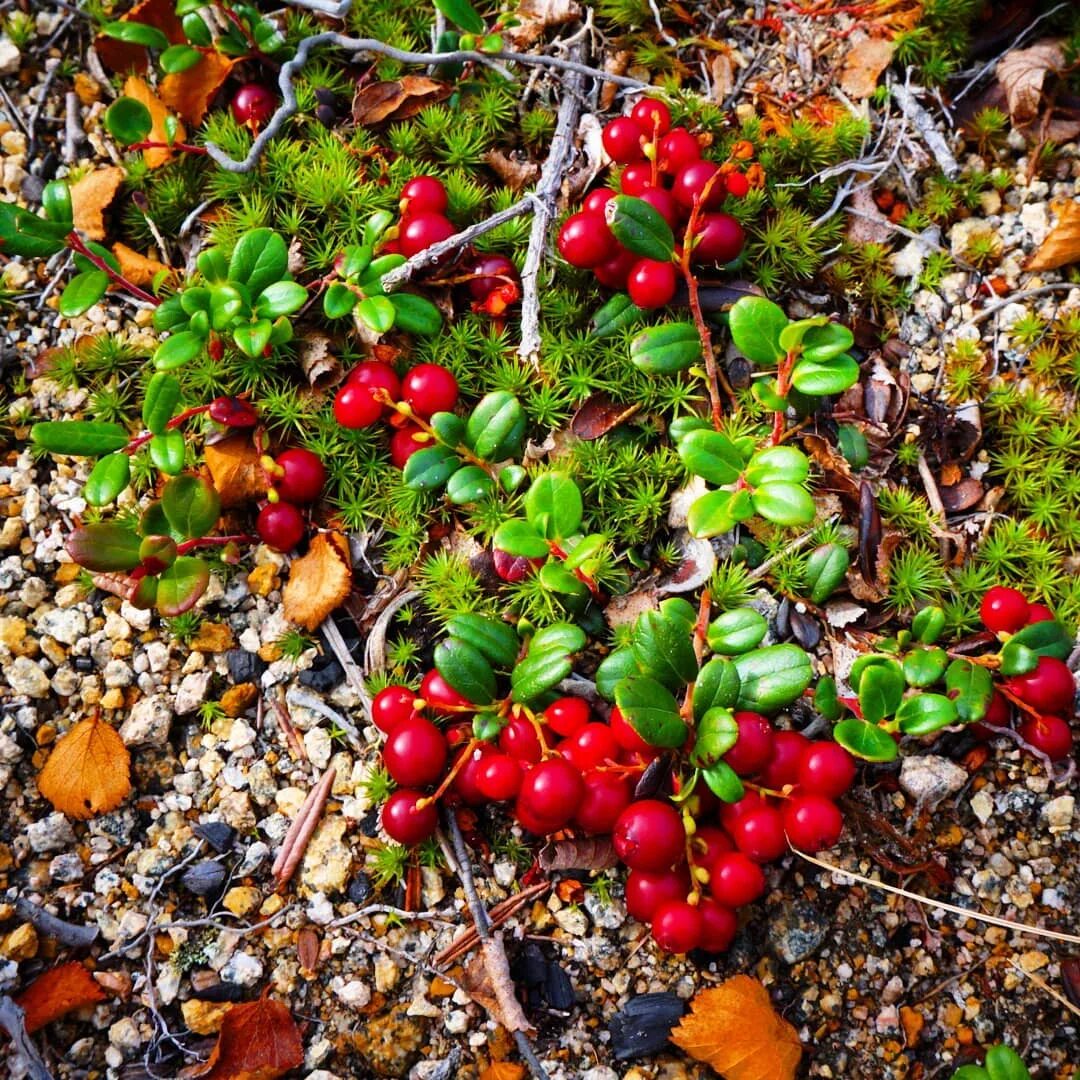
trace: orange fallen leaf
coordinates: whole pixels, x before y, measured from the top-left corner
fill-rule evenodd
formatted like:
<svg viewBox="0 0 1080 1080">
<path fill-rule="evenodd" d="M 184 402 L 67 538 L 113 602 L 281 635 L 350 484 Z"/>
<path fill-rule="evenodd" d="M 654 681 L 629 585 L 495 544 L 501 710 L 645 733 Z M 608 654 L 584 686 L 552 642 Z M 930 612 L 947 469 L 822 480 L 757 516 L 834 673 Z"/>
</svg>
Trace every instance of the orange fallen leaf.
<svg viewBox="0 0 1080 1080">
<path fill-rule="evenodd" d="M 118 20 L 144 23 L 161 30 L 172 44 L 182 43 L 186 40 L 181 23 L 175 12 L 175 0 L 142 0 Z M 144 73 L 148 67 L 148 54 L 146 48 L 99 34 L 94 41 L 95 50 L 105 66 L 117 73 Z"/>
<path fill-rule="evenodd" d="M 229 509 L 266 495 L 267 485 L 265 474 L 259 463 L 259 455 L 248 435 L 238 434 L 205 446 L 204 459 L 211 476 L 211 480 L 221 499 L 222 507 Z"/>
<path fill-rule="evenodd" d="M 728 1080 L 794 1080 L 796 1069 L 802 1054 L 802 1047 L 795 1028 L 776 1013 L 765 989 L 760 982 L 746 975 L 736 975 L 717 987 L 701 991 L 692 999 L 690 1011 L 672 1032 L 671 1040 L 695 1059 L 709 1065 Z"/>
<path fill-rule="evenodd" d="M 165 126 L 168 111 L 163 103 L 144 80 L 136 76 L 129 76 L 123 87 L 123 94 L 140 102 L 149 110 L 152 120 L 152 126 L 147 141 L 164 143 L 169 141 Z M 143 154 L 147 167 L 156 168 L 171 160 L 174 152 L 167 146 L 144 149 Z M 185 136 L 184 126 L 178 120 L 175 141 L 183 141 Z"/>
<path fill-rule="evenodd" d="M 70 1011 L 103 1001 L 108 996 L 85 968 L 77 962 L 71 962 L 44 972 L 14 999 L 25 1012 L 25 1026 L 28 1033 L 34 1032 Z"/>
<path fill-rule="evenodd" d="M 520 1064 L 508 1062 L 494 1062 L 480 1073 L 479 1080 L 522 1080 L 526 1074 L 525 1068 Z"/>
<path fill-rule="evenodd" d="M 856 100 L 866 99 L 874 92 L 879 77 L 890 62 L 894 51 L 893 43 L 883 39 L 865 38 L 852 45 L 844 59 L 839 79 L 839 84 L 844 93 Z"/>
<path fill-rule="evenodd" d="M 118 242 L 112 245 L 112 251 L 119 264 L 121 274 L 136 286 L 150 286 L 155 276 L 163 271 L 170 275 L 176 274 L 172 268 L 154 258 L 146 256 L 122 243 Z"/>
<path fill-rule="evenodd" d="M 1066 64 L 1061 41 L 1048 39 L 1027 48 L 1009 51 L 997 64 L 995 71 L 998 80 L 1005 93 L 1010 116 L 1018 125 L 1025 125 L 1035 120 L 1038 114 L 1043 95 L 1043 88 L 1047 75 L 1059 73 Z"/>
<path fill-rule="evenodd" d="M 254 1002 L 236 1005 L 228 1011 L 222 1022 L 217 1042 L 207 1062 L 203 1065 L 180 1071 L 182 1077 L 198 1077 L 202 1080 L 274 1080 L 302 1064 L 304 1057 L 303 1046 L 299 1031 L 289 1009 L 282 1003 L 265 996 Z"/>
<path fill-rule="evenodd" d="M 289 579 L 283 592 L 284 616 L 290 621 L 313 632 L 326 617 L 348 597 L 352 582 L 348 543 L 347 539 L 339 533 L 319 533 L 312 540 L 307 554 L 293 562 Z"/>
<path fill-rule="evenodd" d="M 1056 269 L 1080 260 L 1080 204 L 1072 200 L 1063 200 L 1052 205 L 1058 219 L 1039 247 L 1025 263 L 1024 270 L 1047 270 Z"/>
<path fill-rule="evenodd" d="M 95 715 L 79 722 L 58 741 L 40 773 L 37 782 L 39 791 L 56 809 L 77 820 L 86 820 L 100 813 L 111 811 L 121 804 L 130 792 L 130 755 L 116 730 Z"/>
<path fill-rule="evenodd" d="M 86 174 L 70 187 L 74 226 L 93 240 L 104 240 L 106 233 L 103 214 L 115 196 L 125 176 L 124 170 L 117 166 L 109 166 Z"/>
<path fill-rule="evenodd" d="M 360 125 L 374 125 L 393 120 L 401 120 L 410 118 L 429 105 L 448 97 L 452 89 L 450 85 L 422 76 L 405 76 L 398 80 L 374 83 L 360 89 L 354 97 L 353 106 L 353 120 Z"/>
<path fill-rule="evenodd" d="M 184 71 L 166 75 L 160 85 L 160 95 L 163 103 L 194 127 L 202 122 L 210 103 L 228 77 L 236 61 L 214 51 L 203 54 L 202 59 L 192 67 Z"/>
</svg>

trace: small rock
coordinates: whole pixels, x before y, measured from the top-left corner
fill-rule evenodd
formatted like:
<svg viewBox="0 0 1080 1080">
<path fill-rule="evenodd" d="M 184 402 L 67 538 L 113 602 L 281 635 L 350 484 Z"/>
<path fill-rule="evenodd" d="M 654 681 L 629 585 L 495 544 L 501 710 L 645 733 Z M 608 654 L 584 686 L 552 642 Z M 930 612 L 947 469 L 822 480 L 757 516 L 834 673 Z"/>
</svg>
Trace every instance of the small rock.
<svg viewBox="0 0 1080 1080">
<path fill-rule="evenodd" d="M 771 919 L 769 927 L 769 940 L 775 953 L 786 963 L 794 964 L 812 955 L 821 945 L 830 931 L 831 923 L 818 908 L 804 900 L 793 903 L 785 903 L 778 914 Z"/>
<path fill-rule="evenodd" d="M 246 792 L 238 791 L 230 791 L 223 795 L 218 806 L 219 811 L 226 822 L 240 832 L 249 832 L 255 828 L 257 820 L 252 808 L 249 796 Z"/>
<path fill-rule="evenodd" d="M 38 947 L 38 940 L 37 933 L 33 925 L 28 922 L 18 927 L 5 937 L 0 945 L 0 954 L 9 960 L 20 961 L 32 958 L 36 955 Z"/>
<path fill-rule="evenodd" d="M 250 746 L 254 743 L 256 736 L 255 730 L 242 719 L 234 719 L 230 728 L 226 746 L 229 751 L 236 751 Z"/>
<path fill-rule="evenodd" d="M 184 1021 L 187 1027 L 197 1034 L 204 1035 L 216 1034 L 220 1029 L 225 1016 L 232 1006 L 231 1002 L 211 1002 L 198 999 L 191 999 L 181 1003 L 181 1010 Z"/>
<path fill-rule="evenodd" d="M 263 966 L 259 960 L 247 953 L 239 951 L 233 954 L 222 968 L 220 974 L 222 981 L 246 987 L 254 986 L 262 978 Z"/>
<path fill-rule="evenodd" d="M 141 1044 L 141 1039 L 138 1027 L 134 1020 L 130 1018 L 124 1018 L 111 1025 L 109 1029 L 109 1043 L 121 1052 L 125 1058 L 133 1056 Z"/>
<path fill-rule="evenodd" d="M 411 1066 L 415 1063 L 427 1041 L 427 1024 L 423 1018 L 409 1017 L 405 1004 L 398 1004 L 389 1010 L 369 1020 L 363 1027 L 359 1037 L 354 1044 L 355 1049 L 364 1059 L 374 1077 L 400 1078 L 405 1076 Z"/>
<path fill-rule="evenodd" d="M 247 583 L 248 589 L 252 595 L 263 597 L 267 596 L 274 589 L 280 587 L 280 579 L 276 574 L 277 569 L 273 564 L 267 563 L 253 569 L 247 576 Z"/>
<path fill-rule="evenodd" d="M 597 1066 L 588 1070 L 582 1074 L 581 1080 L 619 1080 L 618 1074 L 611 1068 L 604 1066 Z"/>
<path fill-rule="evenodd" d="M 202 838 L 216 851 L 220 854 L 231 850 L 236 838 L 236 830 L 223 822 L 215 821 L 199 823 L 193 830 L 194 834 Z"/>
<path fill-rule="evenodd" d="M 181 877 L 182 885 L 197 896 L 207 896 L 217 891 L 225 880 L 226 872 L 221 863 L 213 860 L 207 860 L 195 864 L 184 871 Z"/>
<path fill-rule="evenodd" d="M 991 818 L 995 810 L 994 801 L 990 795 L 983 789 L 976 793 L 970 801 L 970 805 L 973 812 L 981 823 L 984 824 Z"/>
<path fill-rule="evenodd" d="M 81 881 L 85 873 L 85 867 L 82 859 L 76 852 L 65 852 L 55 857 L 49 864 L 50 877 L 53 882 L 59 884 L 66 884 Z"/>
<path fill-rule="evenodd" d="M 44 614 L 38 624 L 39 631 L 68 646 L 74 645 L 79 639 L 85 636 L 87 629 L 87 619 L 81 611 L 73 608 L 53 608 Z"/>
<path fill-rule="evenodd" d="M 0 76 L 13 75 L 19 71 L 21 64 L 21 53 L 18 47 L 6 35 L 0 38 Z"/>
<path fill-rule="evenodd" d="M 1075 797 L 1071 795 L 1063 795 L 1046 802 L 1042 809 L 1042 816 L 1045 821 L 1050 832 L 1055 834 L 1064 832 L 1069 830 L 1075 811 Z"/>
<path fill-rule="evenodd" d="M 605 902 L 594 890 L 588 890 L 585 895 L 584 906 L 594 924 L 599 928 L 612 930 L 621 927 L 625 921 L 627 913 L 624 904 L 617 900 L 612 899 Z"/>
<path fill-rule="evenodd" d="M 236 886 L 228 890 L 222 901 L 224 907 L 238 917 L 243 917 L 249 914 L 258 907 L 262 899 L 259 889 L 251 886 Z"/>
<path fill-rule="evenodd" d="M 165 698 L 160 694 L 138 700 L 120 727 L 119 733 L 125 745 L 129 747 L 142 747 L 163 746 L 167 742 L 172 716 L 172 712 Z"/>
<path fill-rule="evenodd" d="M 374 961 L 374 971 L 375 989 L 381 993 L 389 993 L 397 986 L 401 976 L 401 971 L 397 961 L 385 954 L 379 954 Z"/>
<path fill-rule="evenodd" d="M 229 626 L 223 623 L 202 623 L 189 645 L 191 650 L 207 653 L 220 653 L 232 648 L 235 644 L 233 633 Z"/>
<path fill-rule="evenodd" d="M 61 851 L 75 843 L 76 837 L 68 820 L 63 813 L 53 812 L 42 819 L 32 823 L 26 829 L 27 838 L 33 851 L 40 854 L 55 851 Z"/>
<path fill-rule="evenodd" d="M 259 692 L 257 686 L 251 682 L 227 688 L 221 699 L 221 706 L 226 716 L 235 718 L 241 716 L 245 711 L 253 706 L 258 698 Z"/>
<path fill-rule="evenodd" d="M 344 838 L 348 823 L 342 816 L 334 816 L 323 820 L 317 828 L 306 851 L 300 867 L 300 890 L 303 895 L 310 896 L 316 893 L 332 894 L 344 891 L 352 866 L 352 853 Z"/>
<path fill-rule="evenodd" d="M 308 687 L 320 693 L 325 693 L 330 691 L 344 679 L 344 670 L 334 656 L 327 654 L 317 658 L 310 668 L 300 673 L 299 678 L 300 684 Z"/>
<path fill-rule="evenodd" d="M 320 770 L 324 770 L 328 765 L 333 752 L 333 744 L 329 734 L 324 728 L 316 727 L 306 731 L 302 739 L 309 759 L 314 766 Z"/>
<path fill-rule="evenodd" d="M 226 660 L 228 668 L 230 681 L 235 684 L 252 683 L 257 683 L 267 665 L 255 653 L 241 648 L 229 650 L 226 654 Z"/>
<path fill-rule="evenodd" d="M 316 893 L 310 901 L 306 910 L 306 914 L 309 920 L 316 925 L 323 926 L 327 925 L 334 919 L 334 911 L 333 906 L 326 896 L 321 893 Z"/>
<path fill-rule="evenodd" d="M 899 779 L 901 789 L 915 800 L 920 809 L 932 809 L 947 796 L 960 790 L 968 782 L 968 772 L 946 758 L 934 755 L 904 756 Z"/>
<path fill-rule="evenodd" d="M 175 696 L 174 708 L 177 715 L 185 715 L 195 711 L 206 698 L 212 673 L 207 671 L 189 673 L 181 680 Z"/>
<path fill-rule="evenodd" d="M 565 907 L 554 913 L 554 918 L 557 924 L 567 933 L 577 937 L 585 936 L 588 932 L 589 926 L 588 919 L 584 911 L 577 907 Z"/>
<path fill-rule="evenodd" d="M 359 980 L 350 980 L 335 991 L 338 998 L 350 1008 L 361 1009 L 370 1003 L 371 997 L 371 989 L 366 983 Z"/>
<path fill-rule="evenodd" d="M 667 1047 L 672 1027 L 682 1018 L 687 1006 L 678 996 L 670 992 L 660 992 L 640 995 L 629 1000 L 624 1008 L 615 1014 L 609 1022 L 611 1044 L 616 1060 L 649 1056 L 660 1053 Z"/>
<path fill-rule="evenodd" d="M 347 894 L 348 899 L 352 902 L 359 905 L 364 903 L 370 896 L 372 892 L 372 887 L 369 876 L 362 871 L 354 876 L 348 887 Z"/>
<path fill-rule="evenodd" d="M 49 678 L 39 665 L 26 657 L 20 656 L 4 667 L 4 675 L 9 686 L 15 694 L 21 694 L 33 698 L 43 698 L 48 695 L 50 685 Z"/>
</svg>

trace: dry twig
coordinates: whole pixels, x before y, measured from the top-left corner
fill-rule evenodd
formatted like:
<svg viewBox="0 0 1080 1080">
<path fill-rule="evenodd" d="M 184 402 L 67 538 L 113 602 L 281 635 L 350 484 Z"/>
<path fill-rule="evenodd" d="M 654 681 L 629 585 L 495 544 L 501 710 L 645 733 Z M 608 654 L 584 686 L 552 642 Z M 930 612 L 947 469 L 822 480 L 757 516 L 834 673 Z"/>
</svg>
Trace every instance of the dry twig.
<svg viewBox="0 0 1080 1080">
<path fill-rule="evenodd" d="M 330 767 L 308 795 L 288 831 L 272 868 L 272 874 L 278 891 L 283 890 L 296 871 L 322 815 L 336 775 L 336 770 Z"/>
</svg>

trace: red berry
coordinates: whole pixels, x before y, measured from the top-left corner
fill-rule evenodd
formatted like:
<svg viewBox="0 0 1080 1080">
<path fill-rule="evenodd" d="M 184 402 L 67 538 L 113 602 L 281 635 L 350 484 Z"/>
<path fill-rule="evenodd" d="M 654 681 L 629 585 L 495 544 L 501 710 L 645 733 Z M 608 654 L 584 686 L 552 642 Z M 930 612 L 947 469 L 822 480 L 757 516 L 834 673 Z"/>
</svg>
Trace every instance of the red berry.
<svg viewBox="0 0 1080 1080">
<path fill-rule="evenodd" d="M 256 83 L 246 83 L 236 92 L 231 103 L 231 110 L 237 122 L 245 126 L 259 127 L 271 117 L 276 109 L 277 99 L 273 92 L 264 85 Z"/>
<path fill-rule="evenodd" d="M 418 425 L 409 423 L 395 431 L 390 440 L 389 449 L 391 463 L 399 469 L 403 469 L 409 458 L 417 451 L 428 448 L 432 445 L 430 438 Z"/>
<path fill-rule="evenodd" d="M 437 364 L 425 363 L 416 366 L 407 373 L 402 382 L 402 398 L 417 416 L 427 419 L 437 412 L 452 410 L 458 398 L 458 385 L 453 375 L 445 368 Z"/>
<path fill-rule="evenodd" d="M 274 486 L 280 498 L 293 503 L 310 503 L 318 499 L 326 480 L 326 470 L 320 458 L 308 449 L 294 448 L 281 453 L 276 460 L 276 465 L 284 470 L 283 475 L 274 477 Z"/>
<path fill-rule="evenodd" d="M 603 129 L 602 138 L 604 149 L 615 162 L 624 163 L 634 160 L 641 156 L 641 144 L 644 134 L 640 126 L 631 117 L 620 117 L 608 123 Z"/>
<path fill-rule="evenodd" d="M 798 785 L 801 792 L 811 793 L 834 799 L 845 793 L 853 782 L 856 770 L 854 759 L 843 747 L 832 741 L 812 742 L 800 758 L 798 774 Z"/>
<path fill-rule="evenodd" d="M 520 716 L 510 720 L 500 733 L 499 740 L 499 749 L 523 763 L 534 764 L 541 760 L 543 749 L 541 742 L 533 725 L 526 717 Z"/>
<path fill-rule="evenodd" d="M 456 798 L 470 806 L 482 806 L 489 800 L 481 785 L 481 776 L 486 764 L 486 759 L 496 753 L 488 743 L 481 743 L 469 752 L 469 756 L 465 763 L 457 772 L 450 790 Z M 463 747 L 457 754 L 465 754 L 467 749 Z M 456 764 L 457 755 L 452 763 Z"/>
<path fill-rule="evenodd" d="M 647 752 L 652 752 L 653 748 L 639 735 L 625 718 L 616 705 L 611 711 L 609 719 L 609 725 L 616 742 L 625 750 Z"/>
<path fill-rule="evenodd" d="M 1011 721 L 1012 706 L 1008 699 L 995 688 L 983 719 L 988 724 L 998 727 L 1007 727 Z"/>
<path fill-rule="evenodd" d="M 699 947 L 710 953 L 723 953 L 730 947 L 738 928 L 738 921 L 734 911 L 712 899 L 704 896 L 697 906 L 702 920 Z"/>
<path fill-rule="evenodd" d="M 732 172 L 725 175 L 725 184 L 728 194 L 736 198 L 741 198 L 745 197 L 749 190 L 749 182 L 745 174 L 740 172 Z"/>
<path fill-rule="evenodd" d="M 1014 633 L 1025 625 L 1029 616 L 1029 604 L 1024 595 L 1012 587 L 996 586 L 988 590 L 981 601 L 980 616 L 985 627 L 995 633 Z"/>
<path fill-rule="evenodd" d="M 817 794 L 797 794 L 786 800 L 782 813 L 783 827 L 789 840 L 794 846 L 811 854 L 834 845 L 842 832 L 843 818 L 838 807 L 829 799 Z"/>
<path fill-rule="evenodd" d="M 516 812 L 524 823 L 526 817 L 545 826 L 544 830 L 531 830 L 550 832 L 555 831 L 569 823 L 578 810 L 585 793 L 585 785 L 580 771 L 570 763 L 559 758 L 550 758 L 534 766 L 525 776 L 516 805 Z"/>
<path fill-rule="evenodd" d="M 733 845 L 727 833 L 721 827 L 710 825 L 698 826 L 692 837 L 693 858 L 696 864 L 708 869 L 719 855 L 733 850 Z"/>
<path fill-rule="evenodd" d="M 759 772 L 769 761 L 772 755 L 773 729 L 767 717 L 753 712 L 738 712 L 733 716 L 738 728 L 737 742 L 723 756 L 724 761 L 740 776 L 750 776 Z"/>
<path fill-rule="evenodd" d="M 383 761 L 388 772 L 395 782 L 404 787 L 422 787 L 436 782 L 443 773 L 447 758 L 448 750 L 446 739 L 440 730 L 423 716 L 414 716 L 397 724 L 389 734 L 382 751 Z"/>
<path fill-rule="evenodd" d="M 592 722 L 584 725 L 557 747 L 563 755 L 582 771 L 586 771 L 618 758 L 619 746 L 607 724 Z"/>
<path fill-rule="evenodd" d="M 771 805 L 768 796 L 754 790 L 745 793 L 742 798 L 732 803 L 721 803 L 718 815 L 723 828 L 732 836 L 735 823 L 742 818 L 745 814 L 762 806 Z"/>
<path fill-rule="evenodd" d="M 677 203 L 689 210 L 694 206 L 695 199 L 700 200 L 707 184 L 713 176 L 719 172 L 719 166 L 710 161 L 698 160 L 684 166 L 676 175 L 672 189 L 673 195 Z M 723 177 L 719 177 L 710 187 L 703 203 L 703 209 L 718 209 L 723 201 L 726 191 Z"/>
<path fill-rule="evenodd" d="M 375 423 L 383 414 L 383 405 L 375 399 L 369 387 L 350 380 L 338 389 L 334 401 L 333 410 L 335 418 L 342 427 L 353 429 L 368 427 Z"/>
<path fill-rule="evenodd" d="M 631 868 L 657 871 L 664 870 L 681 861 L 685 855 L 686 834 L 680 814 L 670 803 L 655 799 L 645 799 L 631 804 L 620 815 L 613 830 L 612 838 L 617 855 Z"/>
<path fill-rule="evenodd" d="M 646 161 L 628 163 L 623 172 L 620 179 L 620 188 L 623 194 L 635 197 L 640 197 L 653 187 L 651 162 Z"/>
<path fill-rule="evenodd" d="M 659 142 L 659 163 L 661 172 L 674 175 L 690 164 L 700 159 L 700 148 L 696 139 L 683 127 L 676 127 L 666 134 Z"/>
<path fill-rule="evenodd" d="M 757 862 L 769 862 L 781 857 L 787 850 L 783 818 L 779 810 L 770 805 L 764 804 L 742 814 L 728 829 L 739 850 Z"/>
<path fill-rule="evenodd" d="M 550 728 L 562 737 L 571 736 L 588 723 L 592 714 L 588 703 L 581 698 L 568 696 L 556 700 L 544 710 L 544 715 Z"/>
<path fill-rule="evenodd" d="M 413 178 L 406 183 L 401 192 L 400 211 L 403 216 L 407 214 L 414 217 L 422 213 L 444 214 L 448 204 L 447 194 L 443 185 L 436 177 L 422 175 Z"/>
<path fill-rule="evenodd" d="M 383 829 L 391 839 L 398 843 L 409 846 L 421 843 L 434 833 L 438 823 L 437 811 L 434 802 L 418 809 L 416 804 L 426 797 L 422 792 L 403 788 L 392 793 L 382 808 L 381 823 Z"/>
<path fill-rule="evenodd" d="M 1034 670 L 1025 674 L 1014 676 L 1006 681 L 1005 686 L 1011 693 L 1038 711 L 1044 713 L 1072 713 L 1076 687 L 1071 671 L 1061 659 L 1041 655 Z"/>
<path fill-rule="evenodd" d="M 670 192 L 663 188 L 650 186 L 641 192 L 639 197 L 655 209 L 670 227 L 675 228 L 679 215 L 678 208 Z"/>
<path fill-rule="evenodd" d="M 236 396 L 223 396 L 214 399 L 210 404 L 208 411 L 209 416 L 216 422 L 224 426 L 239 428 L 254 427 L 258 422 L 258 414 L 248 401 Z"/>
<path fill-rule="evenodd" d="M 306 530 L 303 515 L 293 504 L 284 502 L 266 504 L 259 513 L 256 522 L 256 531 L 261 540 L 274 550 L 281 552 L 291 551 L 302 540 Z"/>
<path fill-rule="evenodd" d="M 436 715 L 458 715 L 463 711 L 472 709 L 473 705 L 449 685 L 437 669 L 431 669 L 425 675 L 421 683 L 418 696 L 426 703 L 430 712 Z"/>
<path fill-rule="evenodd" d="M 399 400 L 401 390 L 400 381 L 393 367 L 381 361 L 365 361 L 356 365 L 348 374 L 347 382 L 367 387 L 370 391 L 383 390 L 392 402 Z M 392 407 L 388 404 L 383 404 L 383 412 L 389 412 Z"/>
<path fill-rule="evenodd" d="M 1052 621 L 1056 618 L 1053 613 L 1047 606 L 1040 603 L 1033 603 L 1029 605 L 1027 620 L 1027 625 L 1034 623 L 1048 621 Z"/>
<path fill-rule="evenodd" d="M 439 213 L 422 213 L 403 219 L 398 240 L 402 254 L 409 258 L 437 243 L 454 235 L 455 227 L 446 217 Z"/>
<path fill-rule="evenodd" d="M 650 140 L 663 136 L 669 132 L 671 127 L 671 116 L 668 107 L 661 101 L 651 98 L 642 98 L 635 105 L 631 111 L 630 116 Z"/>
<path fill-rule="evenodd" d="M 671 301 L 676 289 L 676 272 L 673 263 L 641 258 L 634 266 L 629 275 L 627 282 L 627 290 L 632 301 L 640 308 L 651 309 L 663 306 Z"/>
<path fill-rule="evenodd" d="M 543 558 L 531 560 L 523 556 L 514 556 L 500 549 L 492 548 L 493 564 L 496 575 L 503 580 L 512 583 L 520 581 L 533 572 L 544 562 Z"/>
<path fill-rule="evenodd" d="M 665 951 L 675 953 L 686 953 L 699 946 L 702 938 L 702 915 L 696 906 L 692 906 L 684 900 L 671 900 L 661 903 L 654 913 L 652 923 L 652 936 L 657 945 Z"/>
<path fill-rule="evenodd" d="M 766 887 L 765 878 L 760 866 L 740 850 L 720 853 L 708 867 L 710 875 L 709 889 L 715 899 L 730 908 L 737 908 L 753 902 L 763 895 Z"/>
<path fill-rule="evenodd" d="M 416 698 L 415 692 L 405 686 L 393 685 L 385 688 L 375 695 L 371 705 L 371 720 L 384 733 L 391 733 L 397 725 L 415 715 L 414 702 Z"/>
<path fill-rule="evenodd" d="M 517 267 L 507 256 L 499 254 L 491 254 L 479 258 L 470 271 L 474 276 L 468 282 L 469 296 L 476 302 L 482 302 L 496 289 L 510 282 L 516 282 L 520 279 Z"/>
<path fill-rule="evenodd" d="M 626 879 L 625 900 L 628 913 L 634 918 L 642 922 L 650 922 L 661 903 L 671 900 L 685 900 L 690 890 L 691 884 L 688 870 L 685 865 L 675 869 L 656 872 L 630 869 Z"/>
<path fill-rule="evenodd" d="M 516 797 L 520 789 L 523 777 L 522 767 L 516 759 L 504 754 L 492 753 L 482 760 L 478 773 L 477 786 L 485 797 L 493 801 L 505 801 Z"/>
<path fill-rule="evenodd" d="M 795 785 L 798 781 L 798 770 L 802 757 L 810 741 L 800 733 L 792 731 L 779 731 L 774 734 L 772 757 L 760 774 L 759 781 L 763 787 L 779 790 L 788 785 Z"/>
<path fill-rule="evenodd" d="M 594 275 L 599 282 L 606 287 L 620 290 L 625 289 L 629 274 L 638 261 L 640 257 L 617 244 L 618 249 L 615 254 L 602 263 L 593 268 Z"/>
<path fill-rule="evenodd" d="M 627 779 L 610 772 L 589 772 L 584 776 L 585 792 L 574 819 L 575 825 L 586 832 L 594 834 L 607 834 L 611 832 L 619 816 L 631 802 L 633 795 L 631 782 Z"/>
<path fill-rule="evenodd" d="M 1069 725 L 1062 717 L 1054 715 L 1047 715 L 1038 717 L 1026 716 L 1020 727 L 1020 735 L 1028 743 L 1045 754 L 1053 761 L 1065 759 L 1071 754 L 1073 745 L 1073 736 Z"/>
<path fill-rule="evenodd" d="M 581 268 L 593 268 L 608 259 L 613 252 L 614 239 L 603 217 L 597 215 L 579 212 L 572 215 L 563 223 L 557 238 L 557 248 L 564 259 L 573 266 Z"/>
<path fill-rule="evenodd" d="M 703 215 L 695 232 L 697 242 L 692 251 L 692 259 L 696 264 L 724 264 L 736 258 L 743 249 L 746 237 L 743 229 L 736 219 L 725 213 L 717 212 Z"/>
<path fill-rule="evenodd" d="M 616 196 L 617 192 L 609 188 L 597 188 L 590 192 L 582 202 L 582 211 L 588 214 L 604 217 L 606 204 Z"/>
</svg>

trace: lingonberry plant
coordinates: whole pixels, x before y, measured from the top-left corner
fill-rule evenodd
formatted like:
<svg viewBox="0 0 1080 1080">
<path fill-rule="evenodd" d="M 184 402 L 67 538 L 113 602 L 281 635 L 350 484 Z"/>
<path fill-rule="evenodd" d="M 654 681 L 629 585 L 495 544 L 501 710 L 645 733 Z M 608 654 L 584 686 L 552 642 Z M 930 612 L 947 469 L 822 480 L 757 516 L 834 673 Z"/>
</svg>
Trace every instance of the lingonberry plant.
<svg viewBox="0 0 1080 1080">
<path fill-rule="evenodd" d="M 987 1050 L 983 1065 L 963 1065 L 953 1073 L 950 1080 L 1030 1080 L 1031 1074 L 1021 1058 L 1014 1050 L 1003 1044 L 996 1044 Z"/>
</svg>

